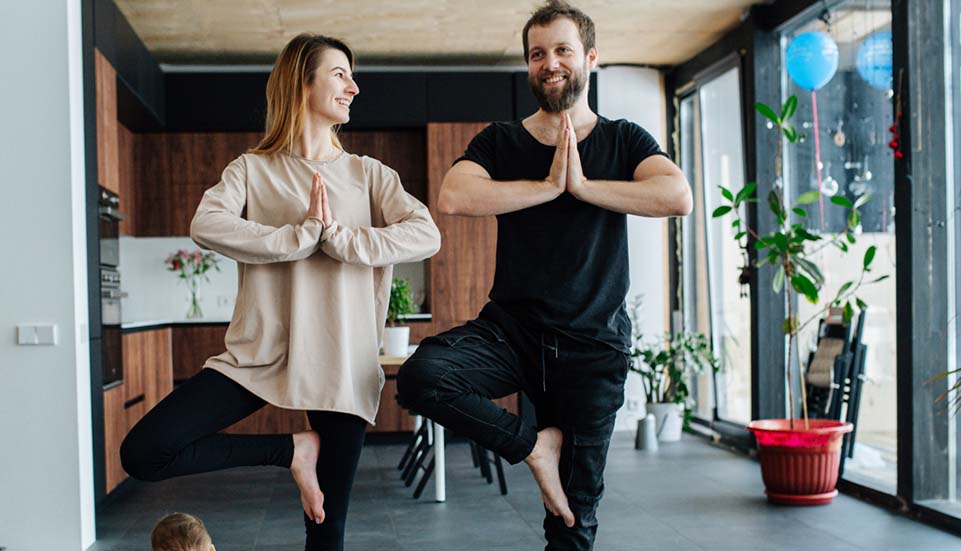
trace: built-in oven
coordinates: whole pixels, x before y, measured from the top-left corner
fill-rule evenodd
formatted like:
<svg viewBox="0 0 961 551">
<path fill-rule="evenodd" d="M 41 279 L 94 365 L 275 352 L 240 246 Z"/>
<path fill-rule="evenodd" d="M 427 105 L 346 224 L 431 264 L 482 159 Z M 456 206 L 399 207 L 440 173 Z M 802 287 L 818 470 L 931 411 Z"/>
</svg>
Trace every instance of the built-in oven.
<svg viewBox="0 0 961 551">
<path fill-rule="evenodd" d="M 99 201 L 99 234 L 100 256 L 100 266 L 119 267 L 119 222 L 126 218 L 119 212 L 119 197 L 111 191 L 101 187 Z"/>
<path fill-rule="evenodd" d="M 102 358 L 104 386 L 123 380 L 121 331 L 122 309 L 122 300 L 128 295 L 121 289 L 121 279 L 118 267 L 120 262 L 119 247 L 119 222 L 125 219 L 119 211 L 119 199 L 116 194 L 104 188 L 100 188 L 99 209 L 100 281 L 102 324 L 102 339 L 103 351 Z"/>
</svg>

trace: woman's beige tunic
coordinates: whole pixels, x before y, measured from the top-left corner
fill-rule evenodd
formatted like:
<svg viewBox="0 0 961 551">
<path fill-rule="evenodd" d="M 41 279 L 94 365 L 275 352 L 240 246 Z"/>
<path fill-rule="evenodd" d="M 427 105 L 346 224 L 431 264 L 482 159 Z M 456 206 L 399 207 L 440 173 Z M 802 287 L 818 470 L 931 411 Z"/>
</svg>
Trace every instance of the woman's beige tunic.
<svg viewBox="0 0 961 551">
<path fill-rule="evenodd" d="M 225 340 L 226 352 L 208 359 L 204 367 L 216 369 L 273 405 L 294 409 L 335 411 L 354 414 L 373 424 L 385 376 L 378 362 L 378 351 L 386 316 L 393 264 L 425 259 L 438 251 L 441 237 L 425 205 L 404 191 L 396 172 L 374 159 L 345 153 L 329 164 L 280 153 L 271 156 L 244 154 L 227 165 L 220 182 L 205 193 L 191 224 L 191 237 L 199 245 L 237 260 L 239 280 L 237 300 Z M 313 173 L 319 171 L 325 184 L 334 222 L 325 229 L 319 220 L 306 218 Z"/>
</svg>

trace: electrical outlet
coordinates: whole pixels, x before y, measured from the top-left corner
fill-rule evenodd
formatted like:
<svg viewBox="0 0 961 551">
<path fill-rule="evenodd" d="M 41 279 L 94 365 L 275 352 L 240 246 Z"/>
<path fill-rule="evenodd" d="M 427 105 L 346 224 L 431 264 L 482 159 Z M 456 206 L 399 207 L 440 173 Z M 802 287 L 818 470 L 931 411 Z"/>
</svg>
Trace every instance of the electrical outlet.
<svg viewBox="0 0 961 551">
<path fill-rule="evenodd" d="M 17 345 L 57 345 L 57 324 L 32 324 L 30 325 L 17 325 Z"/>
</svg>

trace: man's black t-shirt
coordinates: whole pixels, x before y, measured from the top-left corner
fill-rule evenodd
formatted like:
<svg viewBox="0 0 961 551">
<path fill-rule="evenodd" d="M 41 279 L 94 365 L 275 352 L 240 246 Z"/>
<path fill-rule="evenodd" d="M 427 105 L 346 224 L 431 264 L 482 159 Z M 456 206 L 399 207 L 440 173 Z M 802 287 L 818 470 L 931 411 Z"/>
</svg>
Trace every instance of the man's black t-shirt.
<svg viewBox="0 0 961 551">
<path fill-rule="evenodd" d="M 554 329 L 576 338 L 595 340 L 625 351 L 630 348 L 631 329 L 624 302 L 629 285 L 626 215 L 607 210 L 577 199 L 566 192 L 550 202 L 497 216 L 498 226 L 495 279 L 489 296 L 492 301 L 520 320 Z M 548 176 L 556 148 L 540 143 L 518 121 L 493 123 L 475 136 L 460 160 L 470 160 L 482 166 L 494 180 L 543 180 Z M 626 120 L 612 121 L 599 116 L 595 129 L 577 145 L 583 171 L 586 179 L 623 181 L 629 185 L 638 164 L 649 156 L 663 153 L 652 136 L 639 126 Z"/>
</svg>

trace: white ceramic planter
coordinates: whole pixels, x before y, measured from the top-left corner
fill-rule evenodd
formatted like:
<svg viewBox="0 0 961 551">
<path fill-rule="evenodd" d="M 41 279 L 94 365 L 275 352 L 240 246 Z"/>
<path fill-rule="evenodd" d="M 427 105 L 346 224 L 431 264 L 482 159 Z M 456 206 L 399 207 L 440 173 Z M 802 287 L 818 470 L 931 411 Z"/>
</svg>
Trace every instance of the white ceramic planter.
<svg viewBox="0 0 961 551">
<path fill-rule="evenodd" d="M 402 357 L 407 355 L 409 340 L 410 328 L 406 326 L 399 326 L 395 327 L 386 327 L 384 331 L 383 340 L 383 351 L 385 356 L 398 357 Z"/>
<path fill-rule="evenodd" d="M 655 403 L 646 405 L 647 411 L 654 414 L 655 418 L 655 424 L 658 442 L 675 442 L 680 440 L 683 426 L 683 405 L 674 403 Z"/>
</svg>

